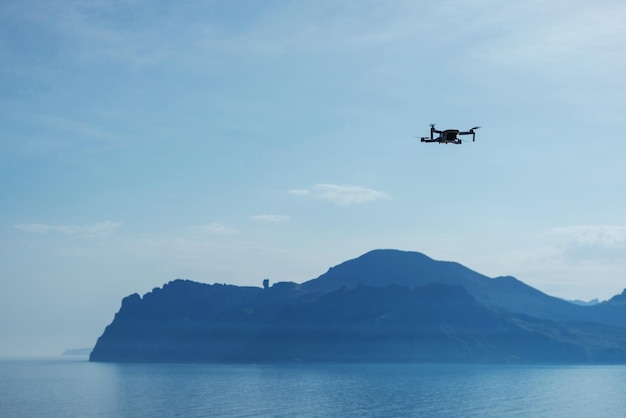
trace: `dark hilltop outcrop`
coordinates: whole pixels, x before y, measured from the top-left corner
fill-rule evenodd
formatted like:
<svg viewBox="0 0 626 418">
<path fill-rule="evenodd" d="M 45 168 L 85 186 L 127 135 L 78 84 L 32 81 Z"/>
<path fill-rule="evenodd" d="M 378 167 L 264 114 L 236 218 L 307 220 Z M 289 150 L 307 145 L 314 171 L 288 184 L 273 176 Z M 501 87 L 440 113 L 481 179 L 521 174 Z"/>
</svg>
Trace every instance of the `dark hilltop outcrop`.
<svg viewBox="0 0 626 418">
<path fill-rule="evenodd" d="M 123 299 L 121 308 L 97 342 L 90 356 L 90 361 L 127 362 L 311 362 L 316 361 L 375 362 L 479 362 L 626 363 L 626 292 L 606 302 L 591 306 L 580 306 L 547 295 L 511 277 L 488 278 L 457 263 L 437 261 L 419 253 L 393 250 L 376 250 L 332 268 L 320 277 L 301 284 L 285 282 L 263 287 L 244 287 L 218 284 L 210 285 L 184 280 L 175 280 L 142 296 L 134 294 Z"/>
</svg>

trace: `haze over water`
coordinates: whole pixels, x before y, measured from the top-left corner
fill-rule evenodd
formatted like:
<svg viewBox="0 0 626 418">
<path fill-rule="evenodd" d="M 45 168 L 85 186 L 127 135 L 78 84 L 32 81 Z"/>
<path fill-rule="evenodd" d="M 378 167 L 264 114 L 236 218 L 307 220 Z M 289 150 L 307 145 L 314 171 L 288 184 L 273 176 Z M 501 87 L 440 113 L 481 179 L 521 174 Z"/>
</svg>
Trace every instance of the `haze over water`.
<svg viewBox="0 0 626 418">
<path fill-rule="evenodd" d="M 138 416 L 160 417 L 241 416 L 307 417 L 328 416 L 388 417 L 411 416 L 446 417 L 523 417 L 530 416 L 569 417 L 582 416 L 621 417 L 626 409 L 626 366 L 553 366 L 373 364 L 240 365 L 186 364 L 114 364 L 92 363 L 81 360 L 52 359 L 48 360 L 0 360 L 0 415 L 4 417 L 87 417 Z"/>
</svg>

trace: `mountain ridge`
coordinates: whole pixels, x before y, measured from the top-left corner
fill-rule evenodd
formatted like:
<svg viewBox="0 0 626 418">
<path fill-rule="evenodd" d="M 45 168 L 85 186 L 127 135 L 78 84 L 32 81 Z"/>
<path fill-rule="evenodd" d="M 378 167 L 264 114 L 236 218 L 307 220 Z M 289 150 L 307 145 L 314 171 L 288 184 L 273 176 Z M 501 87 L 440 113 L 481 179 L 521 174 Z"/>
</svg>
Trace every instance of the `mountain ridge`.
<svg viewBox="0 0 626 418">
<path fill-rule="evenodd" d="M 626 362 L 626 329 L 620 318 L 626 317 L 626 291 L 607 302 L 592 306 L 579 306 L 545 294 L 510 276 L 489 278 L 457 263 L 437 261 L 421 253 L 392 250 L 374 250 L 331 268 L 319 277 L 302 283 L 280 282 L 268 287 L 246 287 L 218 284 L 211 285 L 185 280 L 174 280 L 142 296 L 136 293 L 125 298 L 112 323 L 106 327 L 90 355 L 90 361 L 133 361 L 268 362 L 301 361 L 538 362 L 603 363 Z"/>
<path fill-rule="evenodd" d="M 346 261 L 334 267 L 315 279 L 303 283 L 303 288 L 314 291 L 328 291 L 343 285 L 350 287 L 358 283 L 374 286 L 382 286 L 388 284 L 396 284 L 413 287 L 436 283 L 462 286 L 480 302 L 516 313 L 529 314 L 548 319 L 566 319 L 571 320 L 584 318 L 587 312 L 583 311 L 584 306 L 578 306 L 562 299 L 548 295 L 511 276 L 502 276 L 490 278 L 455 262 L 435 260 L 421 253 L 387 249 L 376 249 L 368 252 L 354 259 Z M 387 280 L 389 276 L 393 277 L 391 281 Z"/>
</svg>

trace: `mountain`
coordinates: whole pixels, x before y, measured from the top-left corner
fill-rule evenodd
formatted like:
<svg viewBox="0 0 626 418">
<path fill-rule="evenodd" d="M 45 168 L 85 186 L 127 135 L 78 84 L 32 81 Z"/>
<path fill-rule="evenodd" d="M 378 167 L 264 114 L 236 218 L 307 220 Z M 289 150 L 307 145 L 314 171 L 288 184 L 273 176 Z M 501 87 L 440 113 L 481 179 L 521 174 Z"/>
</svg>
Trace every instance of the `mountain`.
<svg viewBox="0 0 626 418">
<path fill-rule="evenodd" d="M 329 269 L 326 273 L 313 280 L 303 283 L 302 288 L 314 292 L 325 292 L 343 287 L 353 287 L 359 284 L 381 287 L 392 284 L 413 288 L 434 283 L 461 286 L 478 301 L 488 306 L 510 312 L 532 316 L 537 318 L 562 321 L 590 321 L 626 327 L 626 315 L 618 315 L 621 308 L 615 309 L 609 307 L 622 304 L 626 305 L 626 290 L 621 294 L 604 303 L 582 305 L 566 301 L 546 294 L 510 276 L 490 278 L 474 271 L 456 262 L 442 261 L 435 260 L 421 253 L 395 250 L 373 250 L 355 259 L 347 261 Z"/>
<path fill-rule="evenodd" d="M 589 363 L 626 362 L 626 330 L 615 317 L 623 317 L 626 310 L 626 293 L 592 307 L 578 306 L 544 294 L 511 277 L 490 279 L 457 263 L 436 261 L 420 253 L 391 250 L 375 250 L 334 267 L 319 277 L 301 284 L 282 282 L 267 288 L 204 284 L 185 280 L 175 280 L 141 297 L 136 293 L 123 299 L 121 309 L 99 339 L 90 355 L 90 361 L 177 362 L 191 361 L 224 362 L 345 361 L 543 362 Z"/>
<path fill-rule="evenodd" d="M 352 287 L 359 284 L 380 287 L 392 284 L 413 288 L 433 283 L 464 287 L 475 298 L 485 304 L 517 313 L 532 314 L 539 317 L 556 319 L 578 317 L 581 310 L 572 304 L 547 295 L 510 276 L 491 279 L 455 262 L 436 261 L 421 253 L 395 250 L 375 250 L 365 254 L 358 258 L 344 262 L 315 279 L 303 284 L 303 288 L 312 291 L 329 291 L 343 286 Z"/>
</svg>

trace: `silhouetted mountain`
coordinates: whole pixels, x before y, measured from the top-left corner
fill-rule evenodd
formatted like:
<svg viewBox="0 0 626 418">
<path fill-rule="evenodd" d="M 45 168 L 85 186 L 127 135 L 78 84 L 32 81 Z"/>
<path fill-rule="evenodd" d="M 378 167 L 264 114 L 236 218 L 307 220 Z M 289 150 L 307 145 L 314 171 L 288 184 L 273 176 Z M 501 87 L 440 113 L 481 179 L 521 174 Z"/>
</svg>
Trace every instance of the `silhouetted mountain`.
<svg viewBox="0 0 626 418">
<path fill-rule="evenodd" d="M 278 283 L 268 288 L 202 284 L 190 281 L 176 280 L 141 297 L 137 293 L 123 299 L 121 309 L 99 339 L 90 356 L 91 361 L 200 361 L 223 362 L 313 361 L 445 361 L 468 362 L 626 362 L 626 330 L 614 316 L 625 317 L 626 293 L 593 307 L 578 306 L 544 294 L 511 277 L 490 279 L 457 263 L 436 261 L 420 253 L 391 250 L 376 250 L 332 268 L 322 276 L 302 284 Z"/>
<path fill-rule="evenodd" d="M 315 279 L 303 284 L 304 289 L 324 292 L 344 286 L 351 287 L 362 284 L 378 287 L 394 284 L 413 288 L 433 283 L 462 286 L 475 298 L 480 302 L 515 313 L 527 314 L 542 318 L 559 319 L 577 319 L 585 316 L 584 312 L 573 304 L 545 294 L 510 276 L 492 279 L 455 262 L 437 261 L 417 252 L 407 252 L 395 250 L 374 250 L 355 259 L 344 262 Z"/>
</svg>

